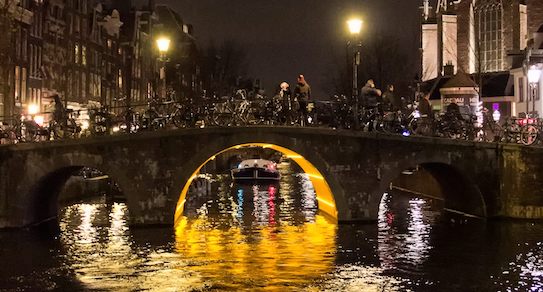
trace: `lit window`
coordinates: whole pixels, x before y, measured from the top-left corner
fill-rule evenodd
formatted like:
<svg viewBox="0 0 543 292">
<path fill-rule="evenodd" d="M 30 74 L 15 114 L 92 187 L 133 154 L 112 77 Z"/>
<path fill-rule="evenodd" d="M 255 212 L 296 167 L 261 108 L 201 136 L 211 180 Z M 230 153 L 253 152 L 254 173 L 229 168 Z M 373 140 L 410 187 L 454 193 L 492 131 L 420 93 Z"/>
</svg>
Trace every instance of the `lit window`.
<svg viewBox="0 0 543 292">
<path fill-rule="evenodd" d="M 87 64 L 86 50 L 86 46 L 82 46 L 82 64 L 85 65 Z"/>
<path fill-rule="evenodd" d="M 75 59 L 74 60 L 77 65 L 79 62 L 79 46 L 77 43 L 74 48 L 74 55 Z"/>
</svg>

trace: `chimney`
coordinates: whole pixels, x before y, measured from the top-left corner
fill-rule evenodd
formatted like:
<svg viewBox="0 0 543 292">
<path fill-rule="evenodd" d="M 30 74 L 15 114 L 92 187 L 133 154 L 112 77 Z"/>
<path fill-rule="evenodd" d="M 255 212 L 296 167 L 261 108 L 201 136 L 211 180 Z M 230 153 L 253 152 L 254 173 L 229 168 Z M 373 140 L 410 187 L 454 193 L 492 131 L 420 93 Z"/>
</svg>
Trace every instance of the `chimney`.
<svg viewBox="0 0 543 292">
<path fill-rule="evenodd" d="M 455 68 L 453 64 L 450 62 L 449 62 L 443 67 L 444 75 L 445 76 L 453 76 L 455 72 Z"/>
</svg>

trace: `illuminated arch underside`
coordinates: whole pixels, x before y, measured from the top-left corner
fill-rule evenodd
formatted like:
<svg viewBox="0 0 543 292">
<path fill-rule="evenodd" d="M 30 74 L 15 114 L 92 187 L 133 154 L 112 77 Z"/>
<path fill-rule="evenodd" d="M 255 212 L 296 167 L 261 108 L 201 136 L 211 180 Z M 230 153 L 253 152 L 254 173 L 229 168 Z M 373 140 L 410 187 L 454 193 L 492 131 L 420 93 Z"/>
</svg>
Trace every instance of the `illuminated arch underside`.
<svg viewBox="0 0 543 292">
<path fill-rule="evenodd" d="M 186 201 L 186 196 L 192 182 L 198 175 L 202 167 L 210 161 L 215 159 L 216 156 L 233 149 L 239 149 L 243 147 L 253 147 L 270 148 L 282 153 L 290 159 L 297 163 L 309 177 L 313 185 L 318 203 L 318 207 L 320 212 L 336 220 L 338 214 L 334 198 L 330 188 L 323 176 L 311 162 L 310 162 L 301 155 L 289 149 L 269 143 L 248 143 L 234 146 L 221 151 L 212 156 L 198 167 L 186 183 L 181 193 L 177 204 L 174 221 L 176 227 L 183 217 L 184 206 Z"/>
</svg>

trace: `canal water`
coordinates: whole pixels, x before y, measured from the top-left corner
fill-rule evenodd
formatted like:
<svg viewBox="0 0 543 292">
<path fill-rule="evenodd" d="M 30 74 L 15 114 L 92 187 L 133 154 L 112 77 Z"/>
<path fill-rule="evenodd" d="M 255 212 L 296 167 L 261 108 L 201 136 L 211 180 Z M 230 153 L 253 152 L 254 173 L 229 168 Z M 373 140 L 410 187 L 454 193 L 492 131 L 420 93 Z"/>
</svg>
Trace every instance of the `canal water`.
<svg viewBox="0 0 543 292">
<path fill-rule="evenodd" d="M 318 213 L 314 191 L 308 177 L 287 161 L 278 165 L 283 177 L 279 183 L 254 184 L 234 184 L 228 174 L 202 174 L 191 187 L 183 220 L 175 230 L 169 227 L 131 228 L 127 223 L 130 215 L 124 203 L 85 202 L 64 207 L 59 218 L 60 232 L 53 235 L 43 230 L 18 230 L 0 231 L 0 291 L 256 291 L 260 290 L 281 291 L 543 291 L 543 223 L 510 221 L 488 222 L 451 218 L 443 213 L 440 201 L 393 192 L 385 194 L 381 203 L 379 221 L 373 224 L 335 224 Z"/>
</svg>

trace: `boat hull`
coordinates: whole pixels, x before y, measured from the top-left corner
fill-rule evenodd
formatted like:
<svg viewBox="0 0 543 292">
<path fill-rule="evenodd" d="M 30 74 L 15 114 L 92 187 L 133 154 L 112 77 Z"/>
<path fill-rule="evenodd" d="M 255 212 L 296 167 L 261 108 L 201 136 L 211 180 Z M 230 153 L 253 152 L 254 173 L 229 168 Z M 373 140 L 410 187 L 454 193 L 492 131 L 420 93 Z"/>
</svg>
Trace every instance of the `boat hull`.
<svg viewBox="0 0 543 292">
<path fill-rule="evenodd" d="M 260 180 L 265 181 L 275 181 L 280 180 L 280 174 L 276 171 L 271 171 L 267 169 L 261 168 L 249 167 L 251 168 L 233 169 L 232 172 L 232 178 L 236 181 L 256 181 Z"/>
</svg>

